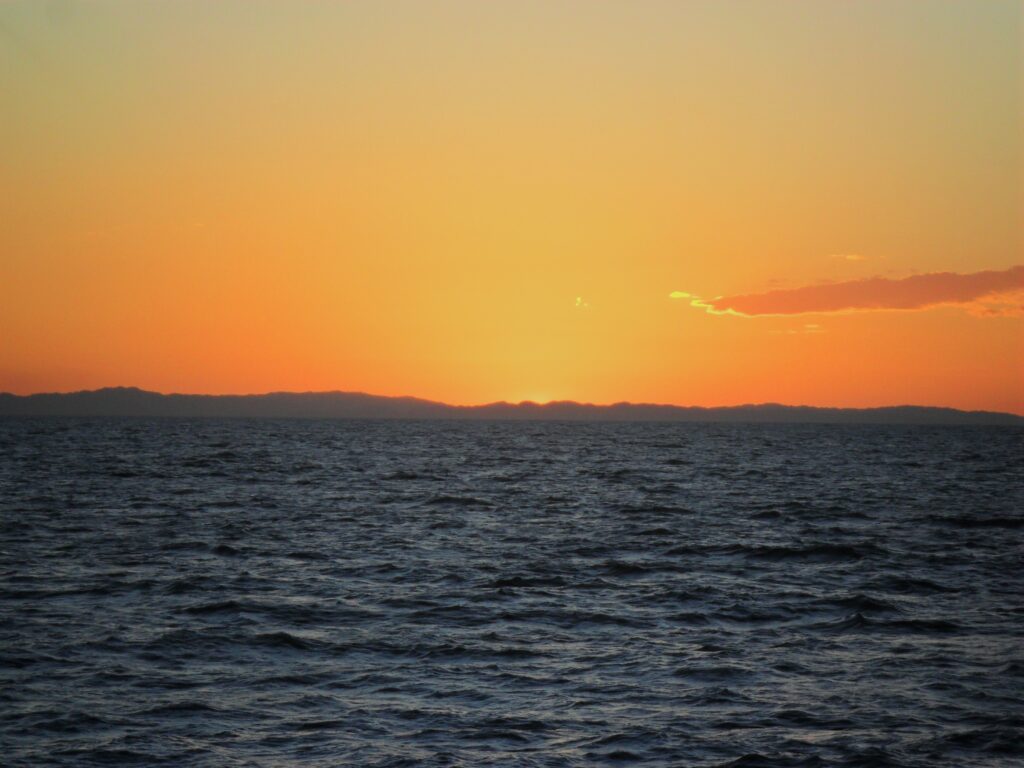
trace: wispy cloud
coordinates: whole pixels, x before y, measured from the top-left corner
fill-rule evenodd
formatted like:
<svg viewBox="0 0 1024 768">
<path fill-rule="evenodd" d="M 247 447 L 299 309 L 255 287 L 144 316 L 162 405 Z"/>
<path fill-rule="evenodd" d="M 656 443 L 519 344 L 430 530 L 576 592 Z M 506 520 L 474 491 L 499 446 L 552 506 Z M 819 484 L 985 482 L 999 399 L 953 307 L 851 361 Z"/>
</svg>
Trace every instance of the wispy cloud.
<svg viewBox="0 0 1024 768">
<path fill-rule="evenodd" d="M 942 305 L 959 305 L 977 314 L 998 315 L 1021 314 L 1024 295 L 1024 264 L 1000 271 L 992 270 L 964 274 L 947 272 L 916 275 L 899 279 L 879 277 L 732 296 L 722 296 L 707 300 L 679 291 L 670 294 L 671 298 L 688 299 L 690 304 L 713 314 L 729 314 L 751 317 L 880 310 L 919 310 Z"/>
<path fill-rule="evenodd" d="M 848 253 L 844 254 L 830 254 L 829 258 L 837 260 L 841 260 L 851 262 L 861 262 L 867 260 L 867 256 L 855 253 Z"/>
</svg>

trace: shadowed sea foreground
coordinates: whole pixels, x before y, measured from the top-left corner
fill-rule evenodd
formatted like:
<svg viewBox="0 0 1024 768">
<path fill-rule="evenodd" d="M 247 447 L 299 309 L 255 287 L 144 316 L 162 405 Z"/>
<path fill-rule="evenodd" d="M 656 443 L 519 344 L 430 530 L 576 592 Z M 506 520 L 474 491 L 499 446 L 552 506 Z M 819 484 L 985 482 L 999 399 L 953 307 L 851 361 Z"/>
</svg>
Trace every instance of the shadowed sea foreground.
<svg viewBox="0 0 1024 768">
<path fill-rule="evenodd" d="M 960 427 L 503 422 L 10 419 L 0 420 L 0 741 L 3 765 L 422 766 L 1011 766 L 1024 764 L 1024 430 L 1017 427 Z"/>
</svg>

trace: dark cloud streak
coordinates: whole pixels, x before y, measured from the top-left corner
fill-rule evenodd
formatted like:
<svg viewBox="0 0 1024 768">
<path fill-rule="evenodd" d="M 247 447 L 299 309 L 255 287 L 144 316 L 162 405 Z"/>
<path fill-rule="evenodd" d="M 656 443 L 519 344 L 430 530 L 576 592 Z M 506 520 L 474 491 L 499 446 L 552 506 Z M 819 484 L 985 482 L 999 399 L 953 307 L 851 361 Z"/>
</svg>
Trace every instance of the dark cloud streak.
<svg viewBox="0 0 1024 768">
<path fill-rule="evenodd" d="M 835 283 L 774 290 L 761 293 L 719 297 L 711 300 L 694 299 L 691 303 L 712 313 L 748 316 L 795 315 L 801 314 L 880 310 L 918 310 L 941 305 L 974 305 L 989 297 L 1024 291 L 1024 264 L 1000 271 L 992 270 L 963 274 L 949 272 L 915 275 L 899 279 L 878 277 Z"/>
</svg>

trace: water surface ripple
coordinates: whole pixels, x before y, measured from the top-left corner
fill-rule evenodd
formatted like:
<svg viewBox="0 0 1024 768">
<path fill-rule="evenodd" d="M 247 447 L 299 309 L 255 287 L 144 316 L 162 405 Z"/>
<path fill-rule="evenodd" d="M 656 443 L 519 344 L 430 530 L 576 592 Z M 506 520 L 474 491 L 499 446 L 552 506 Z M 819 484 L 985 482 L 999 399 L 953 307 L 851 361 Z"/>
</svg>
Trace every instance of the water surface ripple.
<svg viewBox="0 0 1024 768">
<path fill-rule="evenodd" d="M 0 421 L 0 749 L 3 765 L 366 766 L 1007 766 L 1024 764 L 1024 430 L 1011 428 L 630 424 L 9 419 Z"/>
</svg>

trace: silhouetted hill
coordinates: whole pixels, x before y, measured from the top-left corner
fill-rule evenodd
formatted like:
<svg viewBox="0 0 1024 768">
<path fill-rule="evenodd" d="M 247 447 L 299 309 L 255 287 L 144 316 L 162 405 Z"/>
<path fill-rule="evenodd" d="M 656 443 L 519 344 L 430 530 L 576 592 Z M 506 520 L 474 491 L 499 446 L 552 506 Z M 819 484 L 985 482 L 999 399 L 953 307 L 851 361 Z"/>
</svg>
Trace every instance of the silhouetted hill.
<svg viewBox="0 0 1024 768">
<path fill-rule="evenodd" d="M 1005 413 L 911 406 L 858 409 L 809 407 L 768 404 L 711 408 L 622 403 L 599 405 L 565 402 L 512 404 L 503 402 L 479 406 L 457 406 L 409 397 L 388 397 L 342 392 L 290 393 L 284 392 L 259 395 L 166 395 L 133 388 L 109 388 L 62 394 L 54 393 L 19 396 L 0 392 L 0 416 L 158 417 L 217 418 L 370 418 L 625 421 L 930 424 L 973 425 L 1024 425 L 1024 417 Z"/>
</svg>

